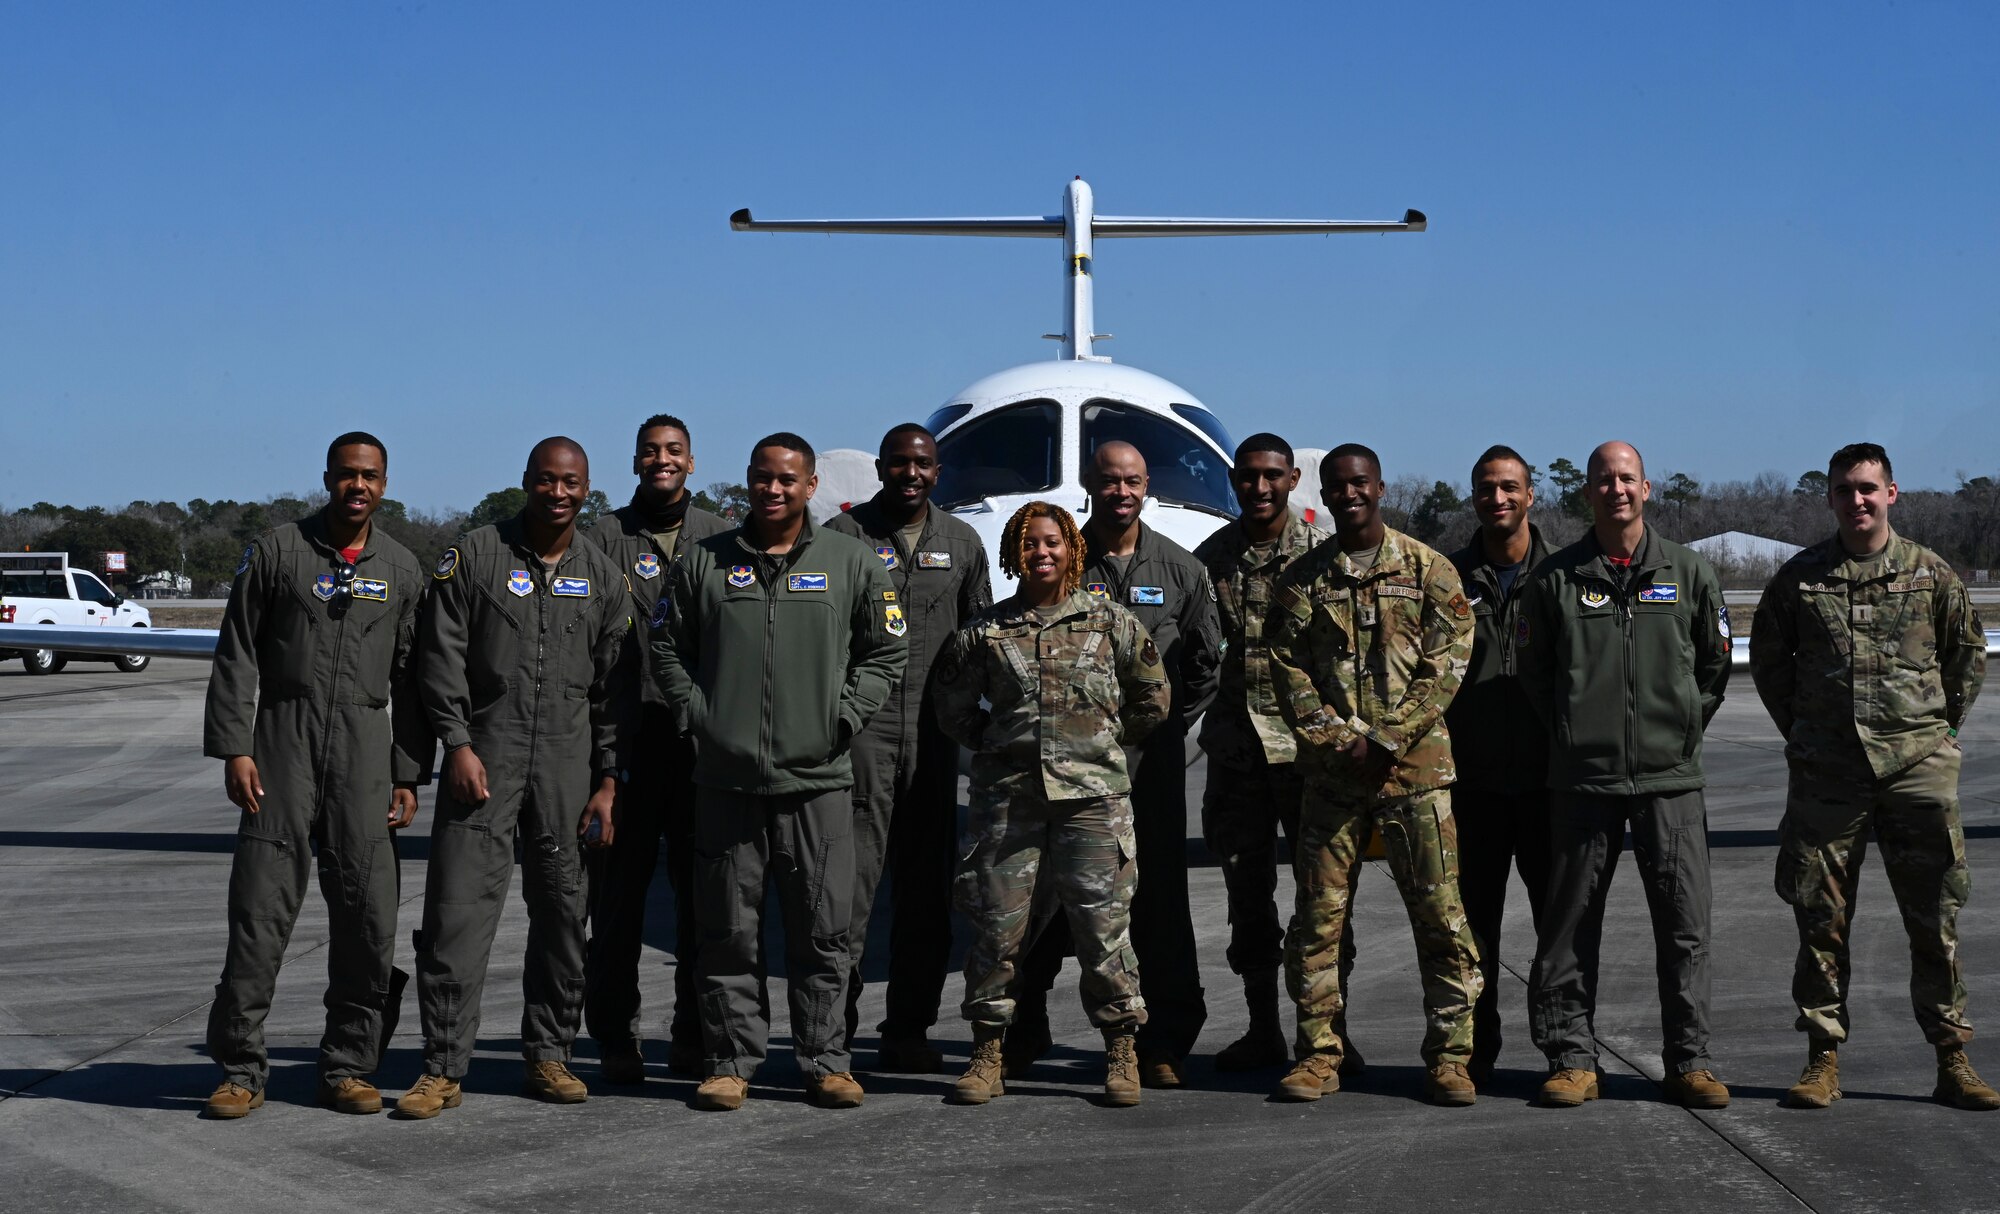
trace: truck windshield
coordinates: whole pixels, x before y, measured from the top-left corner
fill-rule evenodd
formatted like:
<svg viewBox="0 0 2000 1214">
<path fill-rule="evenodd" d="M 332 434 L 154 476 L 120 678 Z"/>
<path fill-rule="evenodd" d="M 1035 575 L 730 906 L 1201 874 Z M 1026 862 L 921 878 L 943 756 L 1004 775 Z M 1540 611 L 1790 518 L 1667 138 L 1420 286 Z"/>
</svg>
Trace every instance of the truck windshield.
<svg viewBox="0 0 2000 1214">
<path fill-rule="evenodd" d="M 1235 517 L 1240 511 L 1230 484 L 1226 460 L 1203 442 L 1198 431 L 1147 410 L 1121 402 L 1101 399 L 1089 401 L 1083 409 L 1084 458 L 1088 463 L 1098 446 L 1110 441 L 1125 441 L 1137 448 L 1146 461 L 1151 496 L 1168 503 L 1206 510 L 1227 517 Z"/>
<path fill-rule="evenodd" d="M 1061 408 L 1052 400 L 1035 400 L 1008 406 L 970 421 L 938 441 L 940 472 L 932 500 L 946 510 L 972 505 L 988 497 L 1033 493 L 1053 489 L 1060 483 L 1059 448 L 1061 433 Z"/>
</svg>

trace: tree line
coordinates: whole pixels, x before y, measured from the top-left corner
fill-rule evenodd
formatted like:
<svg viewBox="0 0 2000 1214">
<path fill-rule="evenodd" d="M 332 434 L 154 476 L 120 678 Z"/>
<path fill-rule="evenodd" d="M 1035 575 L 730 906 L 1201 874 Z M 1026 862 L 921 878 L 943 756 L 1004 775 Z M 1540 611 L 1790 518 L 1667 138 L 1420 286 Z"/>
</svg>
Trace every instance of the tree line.
<svg viewBox="0 0 2000 1214">
<path fill-rule="evenodd" d="M 127 571 L 106 576 L 116 589 L 127 590 L 140 579 L 160 571 L 189 577 L 195 597 L 224 597 L 248 542 L 271 527 L 301 519 L 321 509 L 328 499 L 323 491 L 300 496 L 279 496 L 256 502 L 190 500 L 186 503 L 133 501 L 121 509 L 59 505 L 43 501 L 9 511 L 0 506 L 0 551 L 68 552 L 74 565 L 96 569 L 103 552 L 125 552 Z M 468 511 L 424 512 L 385 497 L 374 521 L 425 561 L 468 531 L 516 515 L 527 501 L 524 489 L 512 487 L 490 493 Z M 743 485 L 719 481 L 694 495 L 694 504 L 729 518 L 740 517 L 748 499 Z M 589 527 L 615 507 L 602 491 L 592 490 L 579 513 L 579 526 Z"/>
</svg>

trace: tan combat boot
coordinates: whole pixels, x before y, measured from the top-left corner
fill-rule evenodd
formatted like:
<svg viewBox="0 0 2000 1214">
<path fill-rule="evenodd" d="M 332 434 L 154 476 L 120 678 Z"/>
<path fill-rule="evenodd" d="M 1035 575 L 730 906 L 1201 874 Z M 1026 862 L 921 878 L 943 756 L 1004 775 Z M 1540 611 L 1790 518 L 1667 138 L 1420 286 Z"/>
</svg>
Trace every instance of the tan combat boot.
<svg viewBox="0 0 2000 1214">
<path fill-rule="evenodd" d="M 984 1104 L 1004 1094 L 1003 1069 L 1003 1029 L 984 1025 L 974 1027 L 974 1045 L 968 1068 L 965 1073 L 956 1083 L 948 1099 L 950 1103 L 970 1105 Z"/>
<path fill-rule="evenodd" d="M 1577 1107 L 1585 1101 L 1599 1099 L 1598 1075 L 1594 1069 L 1559 1068 L 1542 1085 L 1538 1102 L 1545 1107 Z"/>
<path fill-rule="evenodd" d="M 238 1119 L 263 1106 L 265 1096 L 261 1090 L 253 1091 L 232 1081 L 224 1081 L 213 1092 L 204 1106 L 206 1116 L 216 1119 Z"/>
<path fill-rule="evenodd" d="M 615 1085 L 628 1086 L 643 1084 L 646 1077 L 644 1056 L 638 1043 L 631 1042 L 617 1045 L 607 1045 L 602 1048 L 600 1058 L 600 1074 L 604 1082 Z"/>
<path fill-rule="evenodd" d="M 572 1104 L 585 1102 L 589 1095 L 587 1086 L 570 1072 L 561 1060 L 526 1061 L 524 1070 L 523 1093 L 549 1103 Z"/>
<path fill-rule="evenodd" d="M 1442 1106 L 1459 1107 L 1476 1103 L 1476 1087 L 1462 1063 L 1451 1061 L 1440 1063 L 1430 1069 L 1426 1079 L 1426 1094 L 1431 1103 Z"/>
<path fill-rule="evenodd" d="M 1147 1088 L 1178 1089 L 1185 1086 L 1185 1078 L 1181 1059 L 1164 1052 L 1141 1051 L 1139 1055 L 1139 1073 L 1142 1086 Z"/>
<path fill-rule="evenodd" d="M 1106 1077 L 1104 1085 L 1104 1103 L 1110 1107 L 1132 1107 L 1140 1102 L 1141 1086 L 1135 1039 L 1131 1028 L 1104 1030 L 1106 1049 Z"/>
<path fill-rule="evenodd" d="M 864 1095 L 862 1087 L 850 1072 L 838 1072 L 819 1077 L 808 1076 L 806 1082 L 807 1091 L 810 1102 L 819 1108 L 838 1109 L 859 1107 L 863 1103 Z"/>
<path fill-rule="evenodd" d="M 1790 1087 L 1784 1099 L 1785 1107 L 1823 1109 L 1842 1097 L 1839 1081 L 1837 1050 L 1833 1045 L 1823 1042 L 1809 1042 L 1808 1061 L 1798 1081 Z"/>
<path fill-rule="evenodd" d="M 381 1112 L 383 1107 L 379 1089 L 361 1078 L 349 1076 L 336 1079 L 323 1080 L 318 1086 L 316 1100 L 322 1106 L 345 1114 L 375 1114 Z"/>
<path fill-rule="evenodd" d="M 739 1109 L 745 1101 L 749 1085 L 747 1080 L 736 1075 L 710 1075 L 698 1086 L 693 1101 L 694 1108 L 710 1111 L 733 1111 Z"/>
<path fill-rule="evenodd" d="M 1670 1099 L 1684 1107 L 1698 1109 L 1722 1109 L 1730 1104 L 1730 1091 L 1708 1070 L 1703 1069 L 1681 1073 L 1669 1074 L 1662 1083 Z"/>
<path fill-rule="evenodd" d="M 1977 1111 L 2000 1109 L 2000 1092 L 1983 1082 L 1974 1069 L 1965 1051 L 1957 1047 L 1938 1047 L 1938 1078 L 1933 1094 L 1934 1100 L 1959 1109 Z"/>
<path fill-rule="evenodd" d="M 462 1091 L 460 1083 L 440 1075 L 426 1074 L 397 1101 L 395 1111 L 400 1118 L 425 1119 L 436 1117 L 442 1110 L 459 1107 L 462 1100 Z"/>
<path fill-rule="evenodd" d="M 1280 1082 L 1274 1094 L 1275 1099 L 1285 1101 L 1316 1101 L 1323 1095 L 1338 1091 L 1340 1086 L 1340 1061 L 1333 1054 L 1317 1052 L 1302 1057 Z"/>
</svg>

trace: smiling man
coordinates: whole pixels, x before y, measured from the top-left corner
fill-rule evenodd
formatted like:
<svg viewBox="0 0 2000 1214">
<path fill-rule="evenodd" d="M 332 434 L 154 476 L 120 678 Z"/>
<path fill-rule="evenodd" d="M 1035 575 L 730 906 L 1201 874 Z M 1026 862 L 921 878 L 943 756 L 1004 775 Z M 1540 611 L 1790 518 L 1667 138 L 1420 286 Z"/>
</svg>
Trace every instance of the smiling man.
<svg viewBox="0 0 2000 1214">
<path fill-rule="evenodd" d="M 1550 865 L 1530 991 L 1531 1030 L 1552 1071 L 1539 1096 L 1544 1106 L 1571 1107 L 1598 1097 L 1594 1016 L 1602 920 L 1628 823 L 1651 914 L 1662 1015 L 1664 1086 L 1670 1099 L 1694 1108 L 1725 1108 L 1731 1095 L 1714 1074 L 1709 1054 L 1710 873 L 1701 748 L 1703 729 L 1720 706 L 1732 662 L 1729 624 L 1716 575 L 1701 555 L 1661 537 L 1643 521 L 1650 488 L 1638 450 L 1615 440 L 1596 447 L 1587 463 L 1587 492 L 1594 525 L 1581 539 L 1549 557 L 1529 578 L 1520 611 L 1520 675 L 1533 707 L 1549 728 Z"/>
<path fill-rule="evenodd" d="M 327 1015 L 318 1060 L 320 1104 L 353 1114 L 380 1112 L 380 1093 L 368 1081 L 396 1019 L 402 976 L 393 970 L 398 879 L 392 832 L 413 820 L 416 786 L 428 782 L 433 744 L 413 690 L 412 653 L 424 581 L 414 556 L 371 523 L 386 488 L 386 452 L 379 438 L 351 431 L 328 446 L 324 481 L 330 502 L 314 516 L 264 532 L 246 550 L 232 586 L 218 641 L 206 702 L 203 753 L 225 761 L 225 792 L 242 811 L 228 894 L 229 949 L 208 1022 L 208 1050 L 226 1076 L 205 1105 L 209 1117 L 236 1119 L 262 1105 L 269 1064 L 263 1033 L 279 970 L 316 861 L 329 912 Z"/>
<path fill-rule="evenodd" d="M 581 1019 L 585 953 L 581 838 L 603 847 L 616 840 L 612 812 L 628 742 L 623 641 L 630 622 L 623 574 L 597 546 L 576 542 L 576 516 L 590 489 L 588 459 L 573 439 L 552 436 L 533 447 L 522 476 L 528 502 L 516 518 L 474 530 L 446 549 L 434 570 L 421 628 L 420 686 L 431 724 L 445 751 L 417 954 L 425 1048 L 424 1073 L 396 1104 L 399 1115 L 426 1119 L 461 1103 L 460 1081 L 471 1062 L 491 949 L 512 875 L 518 835 L 529 924 L 523 978 L 525 1002 L 520 1032 L 526 1094 L 553 1103 L 581 1103 L 589 1091 L 565 1066 Z"/>
<path fill-rule="evenodd" d="M 661 413 L 643 420 L 637 431 L 632 469 L 638 480 L 632 499 L 584 534 L 622 571 L 629 590 L 629 614 L 638 626 L 628 631 L 623 646 L 625 713 L 635 724 L 635 741 L 615 810 L 615 842 L 587 854 L 590 888 L 584 1019 L 599 1046 L 603 1078 L 618 1085 L 643 1082 L 638 971 L 648 891 L 659 859 L 663 834 L 675 905 L 675 996 L 668 1064 L 678 1074 L 699 1075 L 703 1051 L 694 985 L 699 943 L 692 889 L 693 746 L 654 680 L 647 676 L 646 628 L 666 585 L 666 575 L 682 546 L 730 529 L 722 518 L 694 506 L 686 483 L 696 464 L 687 423 Z"/>
<path fill-rule="evenodd" d="M 815 452 L 799 435 L 780 431 L 754 446 L 746 476 L 751 511 L 743 527 L 685 546 L 651 621 L 654 672 L 667 703 L 680 706 L 697 744 L 695 823 L 697 919 L 702 935 L 698 981 L 707 1073 L 693 1100 L 697 1108 L 726 1112 L 740 1107 L 767 1049 L 770 1026 L 762 927 L 767 886 L 775 883 L 782 914 L 794 1050 L 813 1104 L 831 1109 L 859 1106 L 864 1093 L 850 1072 L 844 997 L 855 881 L 852 742 L 882 706 L 905 667 L 908 624 L 903 603 L 876 553 L 853 537 L 813 527 L 806 507 L 818 484 Z"/>
<path fill-rule="evenodd" d="M 941 1055 L 925 1038 L 936 1019 L 951 954 L 950 889 L 956 863 L 958 747 L 940 727 L 930 707 L 929 670 L 954 631 L 992 602 L 985 546 L 968 524 L 928 503 L 939 469 L 935 438 L 924 426 L 907 422 L 890 429 L 881 441 L 875 466 L 882 487 L 871 499 L 828 521 L 826 529 L 859 538 L 877 554 L 898 597 L 909 655 L 905 674 L 881 709 L 853 740 L 856 872 L 845 1024 L 850 1044 L 858 1027 L 864 950 L 878 885 L 888 871 L 894 888 L 886 1017 L 879 1026 L 878 1070 L 929 1074 L 941 1068 Z"/>
<path fill-rule="evenodd" d="M 1791 781 L 1780 835 L 1776 891 L 1794 910 L 1800 942 L 1793 982 L 1799 1029 L 1808 1035 L 1807 1067 L 1785 1098 L 1792 1107 L 1824 1108 L 1840 1097 L 1837 1049 L 1848 1040 L 1851 924 L 1859 873 L 1871 832 L 1879 848 L 1912 951 L 1911 997 L 1916 1020 L 1938 1057 L 1934 1100 L 1963 1110 L 2000 1110 L 2000 1095 L 1975 1073 L 1965 1050 L 1973 1036 L 1958 956 L 1957 916 L 1970 894 L 1970 876 L 1959 813 L 1958 780 L 1962 755 L 1957 733 L 1984 680 L 1985 648 L 1981 624 L 1963 583 L 1946 560 L 1892 530 L 1888 516 L 1899 495 L 1887 453 L 1877 444 L 1859 442 L 1834 452 L 1828 467 L 1828 498 L 1837 534 L 1793 557 L 1767 585 L 1755 618 L 1749 655 L 1757 690 L 1786 744 Z"/>
</svg>

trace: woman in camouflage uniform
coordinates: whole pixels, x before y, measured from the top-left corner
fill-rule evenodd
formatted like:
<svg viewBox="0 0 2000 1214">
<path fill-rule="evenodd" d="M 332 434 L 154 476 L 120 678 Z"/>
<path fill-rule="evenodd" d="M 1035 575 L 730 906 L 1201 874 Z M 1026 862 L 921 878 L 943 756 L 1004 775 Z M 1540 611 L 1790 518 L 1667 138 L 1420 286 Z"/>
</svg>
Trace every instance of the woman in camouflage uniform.
<svg viewBox="0 0 2000 1214">
<path fill-rule="evenodd" d="M 1146 1018 L 1128 927 L 1137 871 L 1126 751 L 1166 717 L 1170 698 L 1168 679 L 1152 639 L 1128 610 L 1081 590 L 1082 540 L 1072 516 L 1056 505 L 1035 501 L 1016 511 L 1003 532 L 1001 571 L 1018 579 L 1016 592 L 957 631 L 940 659 L 933 696 L 941 726 L 972 753 L 969 827 L 961 843 L 955 899 L 974 927 L 962 1013 L 975 1029 L 971 1065 L 954 1090 L 955 1103 L 981 1104 L 1002 1093 L 1001 1039 L 1016 1010 L 1012 987 L 1033 926 L 1047 922 L 1057 903 L 1068 917 L 1082 971 L 1081 992 L 1088 1016 L 1106 1037 L 1106 1103 L 1122 1107 L 1138 1103 L 1140 1089 L 1133 1033 Z"/>
</svg>

